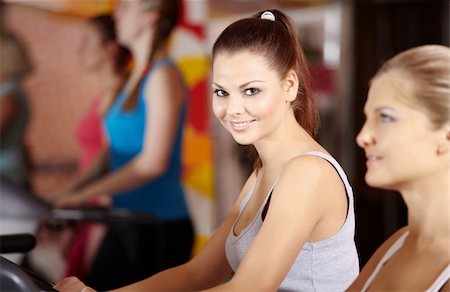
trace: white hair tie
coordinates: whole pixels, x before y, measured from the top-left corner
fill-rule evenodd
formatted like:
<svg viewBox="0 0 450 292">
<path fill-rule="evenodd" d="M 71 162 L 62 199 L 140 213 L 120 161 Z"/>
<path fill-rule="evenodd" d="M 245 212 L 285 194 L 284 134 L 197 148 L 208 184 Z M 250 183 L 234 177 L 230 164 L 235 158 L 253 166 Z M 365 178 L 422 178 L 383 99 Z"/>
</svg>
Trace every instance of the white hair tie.
<svg viewBox="0 0 450 292">
<path fill-rule="evenodd" d="M 273 13 L 269 11 L 264 11 L 266 12 L 262 13 L 260 18 L 263 19 L 274 21 L 275 21 L 275 17 Z"/>
</svg>

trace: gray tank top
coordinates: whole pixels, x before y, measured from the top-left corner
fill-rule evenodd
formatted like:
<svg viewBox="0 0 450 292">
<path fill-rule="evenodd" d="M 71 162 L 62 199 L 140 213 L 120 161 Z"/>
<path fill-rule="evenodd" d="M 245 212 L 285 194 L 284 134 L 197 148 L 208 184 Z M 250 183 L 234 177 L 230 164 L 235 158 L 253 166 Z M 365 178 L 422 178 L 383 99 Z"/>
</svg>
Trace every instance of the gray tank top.
<svg viewBox="0 0 450 292">
<path fill-rule="evenodd" d="M 329 238 L 318 242 L 306 242 L 303 247 L 290 270 L 277 291 L 343 291 L 352 283 L 359 273 L 359 261 L 354 239 L 355 224 L 353 200 L 353 194 L 352 189 L 343 170 L 334 158 L 321 152 L 314 151 L 303 154 L 306 155 L 312 155 L 320 157 L 328 161 L 337 171 L 345 186 L 349 206 L 347 216 L 343 225 L 338 232 Z M 252 222 L 236 236 L 233 233 L 235 222 L 228 235 L 226 240 L 225 249 L 227 259 L 234 272 L 236 271 L 241 261 L 244 257 L 249 247 L 258 233 L 263 223 L 262 216 L 262 212 L 272 190 L 273 186 Z M 255 187 L 254 185 L 244 198 L 240 206 L 240 215 L 251 197 Z"/>
</svg>

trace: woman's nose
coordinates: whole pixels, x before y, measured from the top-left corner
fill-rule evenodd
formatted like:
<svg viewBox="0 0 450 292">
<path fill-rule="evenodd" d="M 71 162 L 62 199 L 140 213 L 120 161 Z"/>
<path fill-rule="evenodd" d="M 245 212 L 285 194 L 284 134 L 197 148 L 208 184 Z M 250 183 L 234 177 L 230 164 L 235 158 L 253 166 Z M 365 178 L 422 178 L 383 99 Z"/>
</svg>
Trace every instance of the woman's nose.
<svg viewBox="0 0 450 292">
<path fill-rule="evenodd" d="M 237 115 L 242 114 L 245 110 L 244 104 L 242 98 L 238 96 L 231 96 L 230 94 L 229 99 L 229 100 L 227 108 L 227 114 L 230 115 Z"/>
<path fill-rule="evenodd" d="M 369 130 L 366 122 L 361 129 L 356 138 L 357 145 L 362 148 L 366 147 L 374 143 L 375 141 L 374 137 L 373 136 Z"/>
</svg>

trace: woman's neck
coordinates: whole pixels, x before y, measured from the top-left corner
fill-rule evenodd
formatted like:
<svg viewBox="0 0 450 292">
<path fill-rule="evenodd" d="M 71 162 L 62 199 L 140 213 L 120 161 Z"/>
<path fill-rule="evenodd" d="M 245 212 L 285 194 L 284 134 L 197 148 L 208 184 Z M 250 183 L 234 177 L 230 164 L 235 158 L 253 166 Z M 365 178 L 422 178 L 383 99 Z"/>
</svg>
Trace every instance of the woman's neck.
<svg viewBox="0 0 450 292">
<path fill-rule="evenodd" d="M 275 133 L 271 133 L 270 137 L 265 137 L 254 144 L 260 158 L 264 167 L 267 168 L 281 169 L 283 165 L 293 158 L 304 153 L 315 150 L 320 150 L 325 151 L 297 122 L 294 115 L 286 115 L 287 117 L 282 126 L 279 126 Z"/>
<path fill-rule="evenodd" d="M 117 72 L 114 61 L 113 61 L 106 63 L 100 70 L 99 74 L 101 82 L 100 87 L 101 85 L 101 91 L 103 95 L 108 95 L 108 96 L 115 93 L 121 84 L 123 80 L 123 76 L 121 76 L 121 74 Z"/>
<path fill-rule="evenodd" d="M 149 64 L 150 50 L 145 54 L 142 52 L 137 59 L 134 55 L 134 51 L 132 51 L 135 62 L 135 64 L 127 80 L 124 88 L 126 92 L 130 93 L 132 89 L 136 86 L 143 76 L 148 69 Z M 167 49 L 163 46 L 162 48 L 158 49 L 155 53 L 152 61 L 153 63 L 158 60 L 167 57 Z"/>
<path fill-rule="evenodd" d="M 99 110 L 100 115 L 104 115 L 117 95 L 119 89 L 123 86 L 124 78 L 126 77 L 117 72 L 115 64 L 113 61 L 111 61 L 100 68 L 99 72 L 100 84 L 100 91 L 102 99 L 101 100 Z"/>
<path fill-rule="evenodd" d="M 413 183 L 400 190 L 403 198 L 408 208 L 408 228 L 413 235 L 417 236 L 419 240 L 427 241 L 445 237 L 448 241 L 450 238 L 450 195 L 449 168 L 444 171 L 438 172 L 433 176 L 427 179 Z"/>
<path fill-rule="evenodd" d="M 153 37 L 153 31 L 149 30 L 142 33 L 139 38 L 138 38 L 130 45 L 130 49 L 132 53 L 135 64 L 135 70 L 139 70 L 145 68 L 147 65 L 152 51 Z"/>
</svg>

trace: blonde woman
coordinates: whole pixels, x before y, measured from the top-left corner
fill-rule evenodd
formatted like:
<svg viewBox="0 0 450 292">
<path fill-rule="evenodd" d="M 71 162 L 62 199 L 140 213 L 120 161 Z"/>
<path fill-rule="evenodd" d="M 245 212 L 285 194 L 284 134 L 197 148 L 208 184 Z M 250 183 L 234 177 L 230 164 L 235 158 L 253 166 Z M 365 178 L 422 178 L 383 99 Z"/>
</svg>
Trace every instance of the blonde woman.
<svg viewBox="0 0 450 292">
<path fill-rule="evenodd" d="M 350 286 L 349 291 L 449 291 L 450 265 L 450 47 L 435 45 L 428 45 L 411 49 L 399 54 L 384 64 L 372 80 L 365 106 L 366 121 L 357 138 L 357 144 L 364 149 L 367 159 L 367 171 L 365 177 L 367 184 L 374 187 L 399 191 L 407 205 L 408 211 L 408 225 L 401 229 L 384 242 L 370 259 L 355 282 Z"/>
</svg>

